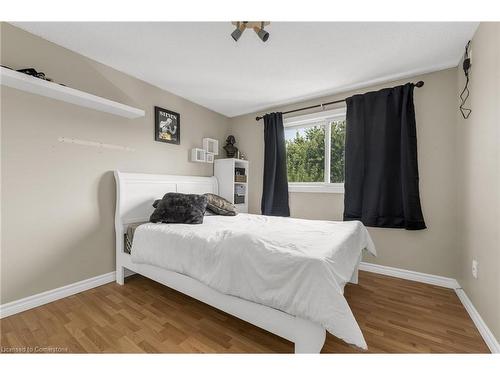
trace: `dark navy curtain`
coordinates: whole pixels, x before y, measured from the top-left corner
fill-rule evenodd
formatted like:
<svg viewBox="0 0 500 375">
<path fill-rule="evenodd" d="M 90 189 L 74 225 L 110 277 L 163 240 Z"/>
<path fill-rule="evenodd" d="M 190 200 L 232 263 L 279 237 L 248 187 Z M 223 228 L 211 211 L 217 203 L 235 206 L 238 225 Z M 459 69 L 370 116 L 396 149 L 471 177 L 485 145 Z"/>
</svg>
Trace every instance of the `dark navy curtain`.
<svg viewBox="0 0 500 375">
<path fill-rule="evenodd" d="M 281 112 L 277 112 L 264 115 L 264 140 L 265 146 L 264 163 L 263 186 L 261 205 L 261 210 L 263 215 L 279 216 L 290 216 L 288 196 L 288 187 L 286 157 L 286 152 L 282 114 Z"/>
<path fill-rule="evenodd" d="M 426 229 L 422 213 L 419 195 L 419 177 L 418 172 L 416 126 L 413 96 L 414 84 L 409 84 L 353 96 L 347 99 L 347 113 L 345 155 L 345 179 L 344 220 L 359 220 L 369 227 L 404 228 L 410 230 Z"/>
</svg>

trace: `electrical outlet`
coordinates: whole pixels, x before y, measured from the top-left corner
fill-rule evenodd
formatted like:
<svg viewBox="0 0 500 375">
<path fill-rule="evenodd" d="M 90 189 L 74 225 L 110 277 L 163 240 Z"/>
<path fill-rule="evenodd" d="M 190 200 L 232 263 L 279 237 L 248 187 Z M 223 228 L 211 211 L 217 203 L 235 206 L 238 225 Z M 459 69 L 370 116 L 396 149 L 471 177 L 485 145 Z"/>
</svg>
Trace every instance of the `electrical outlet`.
<svg viewBox="0 0 500 375">
<path fill-rule="evenodd" d="M 478 264 L 477 260 L 473 259 L 472 262 L 472 274 L 475 279 L 479 278 L 478 277 Z"/>
</svg>

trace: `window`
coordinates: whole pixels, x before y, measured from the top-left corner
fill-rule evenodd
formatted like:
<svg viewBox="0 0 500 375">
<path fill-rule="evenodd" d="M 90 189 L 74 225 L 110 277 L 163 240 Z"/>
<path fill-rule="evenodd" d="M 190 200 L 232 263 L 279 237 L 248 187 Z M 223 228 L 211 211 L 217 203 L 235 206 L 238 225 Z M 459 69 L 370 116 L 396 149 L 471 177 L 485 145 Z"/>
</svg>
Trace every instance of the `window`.
<svg viewBox="0 0 500 375">
<path fill-rule="evenodd" d="M 296 192 L 322 192 L 343 193 L 344 169 L 345 122 L 345 109 L 339 109 L 285 119 L 285 136 L 287 155 L 287 168 L 289 187 L 289 191 Z"/>
</svg>

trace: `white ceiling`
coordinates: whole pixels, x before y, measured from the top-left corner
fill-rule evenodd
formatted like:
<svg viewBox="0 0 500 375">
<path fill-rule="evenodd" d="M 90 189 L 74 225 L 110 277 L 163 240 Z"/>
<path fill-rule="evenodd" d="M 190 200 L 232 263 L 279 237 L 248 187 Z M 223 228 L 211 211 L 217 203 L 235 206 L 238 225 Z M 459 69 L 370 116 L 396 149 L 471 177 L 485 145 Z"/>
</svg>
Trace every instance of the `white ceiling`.
<svg viewBox="0 0 500 375">
<path fill-rule="evenodd" d="M 464 46 L 476 30 L 478 23 L 405 23 L 273 22 L 266 28 L 270 33 L 270 39 L 263 44 L 252 30 L 246 30 L 238 42 L 234 42 L 230 36 L 234 28 L 230 22 L 164 22 L 158 23 L 104 22 L 66 23 L 44 22 L 40 23 L 13 23 L 19 27 L 55 43 L 230 117 L 262 110 L 275 106 L 414 75 L 456 66 L 463 52 Z"/>
</svg>

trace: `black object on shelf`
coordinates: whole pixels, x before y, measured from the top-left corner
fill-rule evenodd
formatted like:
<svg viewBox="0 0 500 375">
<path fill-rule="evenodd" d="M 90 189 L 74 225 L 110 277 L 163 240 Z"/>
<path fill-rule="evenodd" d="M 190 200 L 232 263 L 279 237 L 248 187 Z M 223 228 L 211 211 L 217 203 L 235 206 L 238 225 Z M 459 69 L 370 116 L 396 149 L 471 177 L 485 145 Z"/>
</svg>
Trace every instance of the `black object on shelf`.
<svg viewBox="0 0 500 375">
<path fill-rule="evenodd" d="M 49 82 L 53 82 L 53 79 L 46 77 L 45 73 L 36 71 L 37 70 L 33 68 L 29 68 L 21 69 L 16 70 L 10 67 L 3 65 L 1 65 L 1 67 L 6 68 L 10 70 L 14 70 L 20 73 L 21 73 L 35 77 Z M 61 83 L 56 83 L 62 86 L 66 87 L 67 86 Z"/>
<path fill-rule="evenodd" d="M 237 167 L 235 167 L 235 175 L 243 175 L 241 176 L 245 175 L 245 168 Z"/>
<path fill-rule="evenodd" d="M 245 196 L 243 195 L 239 195 L 235 194 L 234 197 L 234 204 L 244 204 L 245 202 Z"/>
<path fill-rule="evenodd" d="M 41 72 L 37 72 L 34 68 L 28 68 L 24 69 L 18 69 L 17 71 L 34 77 L 48 81 L 52 81 L 52 79 L 45 76 L 45 73 Z"/>
</svg>

